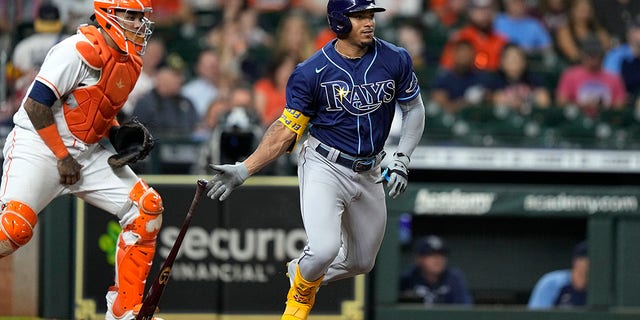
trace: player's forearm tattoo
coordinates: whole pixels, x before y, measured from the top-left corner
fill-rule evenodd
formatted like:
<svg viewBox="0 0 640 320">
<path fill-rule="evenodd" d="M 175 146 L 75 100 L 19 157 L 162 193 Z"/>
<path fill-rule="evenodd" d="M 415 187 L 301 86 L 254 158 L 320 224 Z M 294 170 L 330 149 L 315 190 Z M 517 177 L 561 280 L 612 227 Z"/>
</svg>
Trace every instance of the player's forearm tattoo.
<svg viewBox="0 0 640 320">
<path fill-rule="evenodd" d="M 276 155 L 274 158 L 285 152 L 291 144 L 295 139 L 295 135 L 291 130 L 286 127 L 279 121 L 274 121 L 266 131 L 260 145 L 262 146 L 264 144 L 263 148 L 268 148 L 270 154 Z"/>
<path fill-rule="evenodd" d="M 24 107 L 35 129 L 38 130 L 49 126 L 54 123 L 54 119 L 52 109 L 30 98 L 27 98 Z"/>
<path fill-rule="evenodd" d="M 292 143 L 294 143 L 296 138 L 296 134 L 280 122 L 276 120 L 266 131 L 256 151 L 244 162 L 250 174 L 252 174 L 258 171 L 284 153 Z"/>
</svg>

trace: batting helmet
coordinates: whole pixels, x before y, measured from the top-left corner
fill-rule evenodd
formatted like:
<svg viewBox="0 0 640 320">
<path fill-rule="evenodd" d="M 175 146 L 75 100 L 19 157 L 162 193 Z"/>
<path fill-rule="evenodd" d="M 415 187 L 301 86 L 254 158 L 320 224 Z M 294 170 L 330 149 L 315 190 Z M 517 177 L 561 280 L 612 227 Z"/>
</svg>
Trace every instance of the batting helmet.
<svg viewBox="0 0 640 320">
<path fill-rule="evenodd" d="M 381 12 L 387 10 L 381 7 L 375 5 L 375 0 L 329 0 L 327 6 L 327 17 L 329 25 L 333 32 L 339 35 L 350 33 L 352 26 L 347 14 L 357 12 L 368 10 L 372 10 L 375 12 Z"/>
</svg>

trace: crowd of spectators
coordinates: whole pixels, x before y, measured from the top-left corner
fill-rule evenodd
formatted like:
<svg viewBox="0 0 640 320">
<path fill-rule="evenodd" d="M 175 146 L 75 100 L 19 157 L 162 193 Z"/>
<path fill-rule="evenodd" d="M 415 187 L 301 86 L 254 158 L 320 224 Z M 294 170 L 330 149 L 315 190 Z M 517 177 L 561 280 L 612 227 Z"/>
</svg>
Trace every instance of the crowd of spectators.
<svg viewBox="0 0 640 320">
<path fill-rule="evenodd" d="M 511 120 L 510 135 L 536 135 L 544 137 L 542 147 L 564 146 L 550 143 L 543 129 L 586 118 L 591 121 L 582 121 L 587 136 L 593 132 L 602 112 L 619 112 L 618 122 L 606 125 L 630 125 L 639 107 L 640 73 L 635 71 L 640 63 L 640 3 L 629 0 L 377 0 L 378 4 L 389 9 L 384 14 L 376 15 L 378 32 L 385 38 L 406 48 L 412 57 L 428 108 L 426 143 L 447 143 L 449 138 L 463 135 L 491 133 L 496 123 Z M 179 135 L 181 141 L 210 144 L 214 132 L 232 110 L 231 95 L 238 88 L 249 88 L 252 95 L 251 104 L 243 106 L 258 116 L 258 127 L 262 130 L 278 117 L 284 104 L 284 90 L 288 76 L 296 65 L 334 37 L 326 23 L 326 2 L 322 0 L 228 0 L 224 1 L 180 0 L 154 0 L 153 19 L 157 26 L 144 58 L 144 71 L 121 115 L 121 120 L 135 115 L 148 122 L 159 143 L 171 141 Z M 58 21 L 59 27 L 39 36 L 41 49 L 48 47 L 74 31 L 78 23 L 89 23 L 93 8 L 80 0 L 15 0 L 0 3 L 0 48 L 7 56 L 6 76 L 1 93 L 0 122 L 11 126 L 10 114 L 18 107 L 29 78 L 38 70 L 37 62 L 25 70 L 23 49 L 33 33 L 40 34 L 37 21 L 44 19 Z M 460 130 L 462 121 L 466 127 L 476 127 L 476 131 Z M 535 122 L 539 130 L 531 130 L 530 122 Z"/>
</svg>

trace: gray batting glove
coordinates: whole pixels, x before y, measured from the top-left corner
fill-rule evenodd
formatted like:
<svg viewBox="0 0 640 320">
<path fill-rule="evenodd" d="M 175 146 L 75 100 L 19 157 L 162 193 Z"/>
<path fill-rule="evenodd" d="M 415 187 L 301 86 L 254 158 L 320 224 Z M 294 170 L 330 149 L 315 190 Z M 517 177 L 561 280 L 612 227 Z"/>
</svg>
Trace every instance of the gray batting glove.
<svg viewBox="0 0 640 320">
<path fill-rule="evenodd" d="M 395 153 L 393 156 L 393 160 L 391 164 L 383 171 L 382 176 L 375 182 L 378 183 L 382 182 L 386 180 L 389 191 L 389 195 L 393 200 L 399 195 L 405 191 L 408 183 L 408 165 L 410 160 L 408 156 L 402 153 Z"/>
<path fill-rule="evenodd" d="M 210 167 L 217 172 L 207 184 L 207 190 L 208 188 L 207 196 L 214 200 L 224 201 L 231 193 L 234 189 L 244 183 L 244 182 L 249 176 L 248 170 L 244 163 L 239 163 L 232 165 L 218 165 L 210 164 Z"/>
</svg>

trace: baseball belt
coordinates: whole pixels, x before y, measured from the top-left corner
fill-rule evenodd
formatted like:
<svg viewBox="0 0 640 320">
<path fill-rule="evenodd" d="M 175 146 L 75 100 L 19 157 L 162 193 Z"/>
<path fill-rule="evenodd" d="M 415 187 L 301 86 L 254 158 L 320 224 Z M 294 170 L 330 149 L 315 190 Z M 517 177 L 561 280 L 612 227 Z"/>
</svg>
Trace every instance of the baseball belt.
<svg viewBox="0 0 640 320">
<path fill-rule="evenodd" d="M 355 157 L 344 153 L 334 148 L 325 145 L 317 140 L 316 138 L 310 137 L 310 141 L 312 138 L 317 144 L 314 150 L 330 161 L 351 169 L 355 172 L 361 172 L 368 171 L 376 167 L 382 160 L 386 154 L 384 150 L 375 156 L 369 157 Z"/>
</svg>

